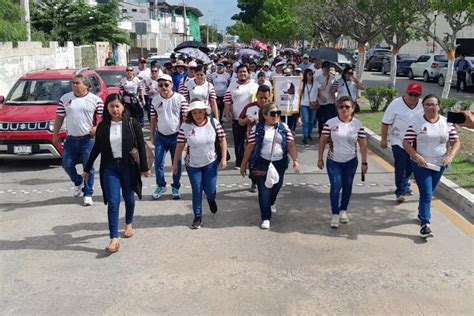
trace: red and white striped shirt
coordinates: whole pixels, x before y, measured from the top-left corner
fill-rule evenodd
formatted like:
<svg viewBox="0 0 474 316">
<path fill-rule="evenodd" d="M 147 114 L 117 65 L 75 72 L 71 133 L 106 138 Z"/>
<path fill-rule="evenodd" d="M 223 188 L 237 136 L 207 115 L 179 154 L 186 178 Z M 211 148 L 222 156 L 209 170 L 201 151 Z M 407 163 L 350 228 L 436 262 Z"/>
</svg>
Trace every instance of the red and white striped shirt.
<svg viewBox="0 0 474 316">
<path fill-rule="evenodd" d="M 197 126 L 192 123 L 183 123 L 179 131 L 178 138 L 178 143 L 187 143 L 188 147 L 185 159 L 185 164 L 194 168 L 199 168 L 207 165 L 215 161 L 217 157 L 217 153 L 215 151 L 215 144 L 216 136 L 219 138 L 225 138 L 225 132 L 218 120 L 214 118 L 208 117 L 205 125 L 201 126 Z M 217 136 L 211 121 L 212 118 L 217 131 Z"/>
<path fill-rule="evenodd" d="M 330 136 L 330 148 L 328 154 L 328 159 L 343 163 L 351 160 L 357 156 L 357 143 L 359 139 L 366 139 L 366 134 L 361 122 L 354 118 L 349 122 L 346 123 L 340 120 L 339 117 L 335 117 L 326 122 L 323 128 L 322 135 Z"/>
<path fill-rule="evenodd" d="M 216 100 L 217 96 L 213 84 L 209 82 L 205 82 L 200 85 L 196 84 L 195 80 L 191 80 L 186 83 L 183 94 L 189 103 L 196 99 L 204 102 L 209 105 L 212 100 Z"/>
<path fill-rule="evenodd" d="M 457 141 L 459 138 L 454 125 L 452 123 L 448 123 L 446 117 L 440 116 L 437 122 L 433 123 L 426 120 L 424 116 L 418 116 L 408 128 L 405 133 L 404 140 L 414 143 L 417 153 L 423 157 L 427 163 L 430 163 L 439 166 L 443 165 L 442 161 L 448 151 L 447 146 L 448 141 L 453 142 Z"/>
</svg>

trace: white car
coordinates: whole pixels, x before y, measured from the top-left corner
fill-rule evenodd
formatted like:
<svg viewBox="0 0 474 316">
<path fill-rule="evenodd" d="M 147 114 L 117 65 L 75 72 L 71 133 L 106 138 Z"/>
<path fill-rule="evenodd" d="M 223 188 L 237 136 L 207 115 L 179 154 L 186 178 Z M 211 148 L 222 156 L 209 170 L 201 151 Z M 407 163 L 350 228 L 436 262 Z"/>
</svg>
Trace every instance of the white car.
<svg viewBox="0 0 474 316">
<path fill-rule="evenodd" d="M 441 69 L 447 67 L 448 62 L 447 55 L 435 54 L 424 54 L 419 56 L 416 62 L 412 63 L 408 75 L 410 80 L 416 77 L 423 77 L 424 82 L 428 82 L 433 79 L 438 79 Z"/>
<path fill-rule="evenodd" d="M 470 66 L 470 70 L 467 71 L 466 76 L 466 86 L 464 86 L 464 82 L 461 82 L 460 86 L 460 90 L 465 92 L 467 88 L 474 86 L 474 79 L 473 77 L 474 73 L 471 71 L 474 70 L 474 57 L 465 57 L 466 61 L 468 61 L 468 62 Z M 441 70 L 438 80 L 438 84 L 441 86 L 444 86 L 447 71 L 447 67 Z M 455 70 L 454 69 L 452 79 L 451 86 L 456 86 L 457 84 L 457 71 Z M 458 60 L 457 58 L 454 62 L 455 66 Z"/>
</svg>

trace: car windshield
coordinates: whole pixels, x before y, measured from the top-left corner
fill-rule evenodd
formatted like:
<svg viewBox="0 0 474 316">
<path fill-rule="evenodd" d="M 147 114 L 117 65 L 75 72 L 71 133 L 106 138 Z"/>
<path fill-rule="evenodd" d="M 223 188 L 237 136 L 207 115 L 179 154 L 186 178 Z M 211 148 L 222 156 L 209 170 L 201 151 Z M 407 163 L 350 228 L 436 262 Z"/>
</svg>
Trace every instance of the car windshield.
<svg viewBox="0 0 474 316">
<path fill-rule="evenodd" d="M 435 55 L 434 58 L 435 61 L 440 62 L 448 62 L 448 59 L 446 55 Z"/>
<path fill-rule="evenodd" d="M 97 72 L 101 77 L 105 83 L 107 87 L 119 87 L 120 85 L 120 80 L 127 75 L 125 71 L 104 71 L 98 70 Z"/>
<path fill-rule="evenodd" d="M 63 95 L 72 91 L 72 84 L 71 80 L 18 80 L 8 95 L 5 102 L 6 105 L 37 105 L 48 104 L 52 103 L 57 104 Z"/>
</svg>

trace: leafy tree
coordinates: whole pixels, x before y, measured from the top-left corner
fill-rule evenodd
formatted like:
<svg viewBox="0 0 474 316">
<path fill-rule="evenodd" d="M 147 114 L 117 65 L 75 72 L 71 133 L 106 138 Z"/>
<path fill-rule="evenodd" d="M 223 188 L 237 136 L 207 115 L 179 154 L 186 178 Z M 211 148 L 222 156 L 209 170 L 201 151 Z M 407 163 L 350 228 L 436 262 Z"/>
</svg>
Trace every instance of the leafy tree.
<svg viewBox="0 0 474 316">
<path fill-rule="evenodd" d="M 208 43 L 214 42 L 221 43 L 223 40 L 223 35 L 219 32 L 218 31 L 215 26 L 209 25 L 200 25 L 200 29 L 201 39 L 208 39 Z"/>
<path fill-rule="evenodd" d="M 250 25 L 240 21 L 238 21 L 232 26 L 227 28 L 227 32 L 232 35 L 236 35 L 239 36 L 239 42 L 249 43 L 252 39 L 258 38 L 262 38 L 261 34 L 256 31 L 254 27 Z"/>
<path fill-rule="evenodd" d="M 389 82 L 389 87 L 395 87 L 396 80 L 397 56 L 401 48 L 410 41 L 421 38 L 420 32 L 416 30 L 414 26 L 420 23 L 416 9 L 416 4 L 411 0 L 400 0 L 387 3 L 386 10 L 382 12 L 383 18 L 386 24 L 386 28 L 382 33 L 382 35 L 385 40 L 392 48 L 392 58 Z"/>
<path fill-rule="evenodd" d="M 15 0 L 0 0 L 0 42 L 15 41 L 19 41 L 26 40 L 27 36 L 26 27 L 21 21 L 22 13 L 21 7 L 17 4 Z"/>
<path fill-rule="evenodd" d="M 296 13 L 294 9 L 295 0 L 264 0 L 264 2 L 261 17 L 261 27 L 264 39 L 269 40 L 280 41 L 284 43 L 289 44 L 291 40 L 294 40 L 297 34 L 297 28 Z"/>
<path fill-rule="evenodd" d="M 48 40 L 57 41 L 63 44 L 68 41 L 72 41 L 76 45 L 89 44 L 98 41 L 108 41 L 114 44 L 121 43 L 128 43 L 129 39 L 128 35 L 118 29 L 118 23 L 121 19 L 118 1 L 112 0 L 107 3 L 90 6 L 83 0 L 36 0 L 32 5 L 31 15 L 32 27 L 40 34 L 45 35 Z"/>
<path fill-rule="evenodd" d="M 457 36 L 462 29 L 474 23 L 474 2 L 471 0 L 457 0 L 453 1 L 435 0 L 418 0 L 418 10 L 424 23 L 425 24 L 417 28 L 421 33 L 432 38 L 444 49 L 448 56 L 448 67 L 444 86 L 442 94 L 442 98 L 447 98 L 449 95 L 454 67 L 455 52 Z M 434 13 L 438 13 L 439 15 L 443 15 L 451 30 L 441 35 L 437 34 L 435 35 L 432 27 L 435 17 Z"/>
</svg>

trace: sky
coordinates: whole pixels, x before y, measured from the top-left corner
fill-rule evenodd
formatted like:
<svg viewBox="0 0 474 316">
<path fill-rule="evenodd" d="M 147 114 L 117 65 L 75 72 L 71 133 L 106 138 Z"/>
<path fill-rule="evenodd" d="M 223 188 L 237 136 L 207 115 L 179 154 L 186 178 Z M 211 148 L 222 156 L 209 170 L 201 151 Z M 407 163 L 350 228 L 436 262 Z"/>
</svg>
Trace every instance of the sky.
<svg viewBox="0 0 474 316">
<path fill-rule="evenodd" d="M 236 22 L 230 19 L 232 16 L 240 11 L 237 6 L 237 0 L 184 0 L 186 5 L 194 7 L 199 9 L 203 13 L 203 17 L 200 18 L 200 23 L 203 24 L 211 24 L 209 25 L 217 24 L 219 31 L 225 31 L 226 27 L 233 25 Z M 183 0 L 173 0 L 168 2 L 176 5 L 178 4 L 182 4 Z"/>
</svg>

